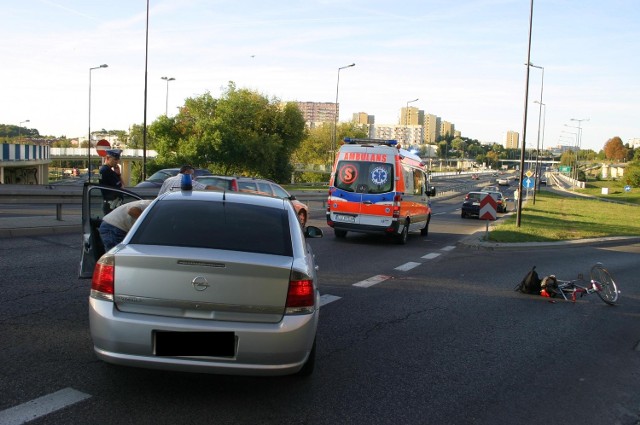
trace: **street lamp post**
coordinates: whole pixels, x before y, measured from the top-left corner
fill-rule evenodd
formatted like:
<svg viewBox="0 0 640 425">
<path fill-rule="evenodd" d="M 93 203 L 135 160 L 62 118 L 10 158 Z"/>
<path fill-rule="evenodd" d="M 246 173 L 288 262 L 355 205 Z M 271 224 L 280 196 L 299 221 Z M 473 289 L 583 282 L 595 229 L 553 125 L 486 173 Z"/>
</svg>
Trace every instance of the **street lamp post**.
<svg viewBox="0 0 640 425">
<path fill-rule="evenodd" d="M 533 16 L 533 0 L 530 0 L 529 24 L 528 35 L 528 42 L 527 53 L 525 86 L 524 101 L 523 128 L 522 149 L 520 155 L 520 167 L 518 187 L 517 189 L 518 193 L 518 199 L 516 215 L 516 227 L 520 228 L 521 224 L 522 208 L 522 186 L 524 175 L 524 166 L 526 143 L 527 116 L 528 112 L 529 94 L 530 61 L 531 55 L 532 34 Z"/>
<path fill-rule="evenodd" d="M 30 120 L 26 119 L 28 120 L 23 121 L 19 123 L 18 134 L 18 140 L 19 142 L 20 138 L 22 124 L 30 122 Z"/>
<path fill-rule="evenodd" d="M 572 139 L 575 144 L 576 150 L 576 157 L 575 164 L 574 166 L 571 174 L 573 182 L 572 183 L 572 189 L 575 189 L 577 179 L 578 175 L 577 173 L 578 161 L 578 149 L 579 137 L 579 133 L 571 132 L 570 132 L 563 130 L 562 133 L 570 134 L 574 136 Z M 578 128 L 579 127 L 571 126 L 565 124 L 566 127 Z"/>
<path fill-rule="evenodd" d="M 408 120 L 409 112 L 409 104 L 420 100 L 417 98 L 406 102 L 405 115 L 405 142 L 407 143 L 407 147 L 404 148 L 408 150 L 409 141 L 408 132 L 408 128 L 409 118 Z"/>
<path fill-rule="evenodd" d="M 88 172 L 88 180 L 90 183 L 91 175 L 91 84 L 91 75 L 93 70 L 103 68 L 107 68 L 108 66 L 107 64 L 103 64 L 96 67 L 91 67 L 89 70 L 89 90 L 88 113 L 88 143 L 87 152 L 88 164 L 87 168 Z"/>
<path fill-rule="evenodd" d="M 573 121 L 577 121 L 578 123 L 578 140 L 577 145 L 578 143 L 578 149 L 576 153 L 576 180 L 578 180 L 579 175 L 577 170 L 579 157 L 579 153 L 581 149 L 582 132 L 582 128 L 581 125 L 582 121 L 589 121 L 589 118 L 583 119 L 578 119 L 572 118 L 569 120 Z"/>
<path fill-rule="evenodd" d="M 337 128 L 338 118 L 338 99 L 339 91 L 340 71 L 347 68 L 354 67 L 356 63 L 352 63 L 352 64 L 344 66 L 338 68 L 336 90 L 336 95 L 334 113 L 334 124 L 332 137 L 331 152 L 332 157 L 330 162 L 332 162 L 336 147 Z"/>
<path fill-rule="evenodd" d="M 539 169 L 538 170 L 539 163 L 538 159 L 540 152 L 540 125 L 542 112 L 543 100 L 544 76 L 544 67 L 535 65 L 529 62 L 529 66 L 535 68 L 540 69 L 542 72 L 541 86 L 540 97 L 539 101 L 534 102 L 539 104 L 539 114 L 538 127 L 537 138 L 536 157 L 536 161 L 534 183 L 534 188 L 533 203 L 535 206 L 536 196 L 536 192 L 538 191 L 538 187 Z"/>
<path fill-rule="evenodd" d="M 533 205 L 535 205 L 536 199 L 536 194 L 539 189 L 540 169 L 540 163 L 539 159 L 540 153 L 540 142 L 541 138 L 540 134 L 542 111 L 539 112 L 538 131 L 537 143 L 536 164 L 535 169 L 536 177 L 534 181 L 534 186 Z M 539 103 L 541 110 L 544 105 L 545 109 L 545 116 L 546 114 L 546 105 L 540 101 L 534 101 L 534 103 Z M 544 126 L 543 128 L 542 134 L 544 134 Z"/>
<path fill-rule="evenodd" d="M 166 99 L 165 116 L 168 116 L 168 100 L 169 86 L 169 82 L 176 80 L 174 79 L 176 78 L 163 76 L 161 79 L 166 81 Z"/>
</svg>

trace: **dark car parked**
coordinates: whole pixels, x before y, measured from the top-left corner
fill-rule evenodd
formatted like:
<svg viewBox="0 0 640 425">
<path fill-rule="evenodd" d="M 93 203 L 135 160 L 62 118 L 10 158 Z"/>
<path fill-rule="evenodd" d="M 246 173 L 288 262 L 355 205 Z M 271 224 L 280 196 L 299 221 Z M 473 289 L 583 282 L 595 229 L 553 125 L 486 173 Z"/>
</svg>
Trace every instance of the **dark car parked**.
<svg viewBox="0 0 640 425">
<path fill-rule="evenodd" d="M 135 187 L 145 187 L 150 188 L 155 187 L 160 188 L 165 180 L 178 174 L 180 168 L 171 168 L 167 169 L 163 169 L 158 171 L 149 177 L 144 181 L 137 184 Z M 209 175 L 213 175 L 210 171 L 206 169 L 195 169 L 195 173 L 194 175 L 196 178 L 200 176 Z"/>
<path fill-rule="evenodd" d="M 507 202 L 506 204 L 507 199 L 500 191 L 490 190 L 483 189 L 482 192 L 490 193 L 494 198 L 496 201 L 496 207 L 497 213 L 506 213 L 507 211 Z"/>
<path fill-rule="evenodd" d="M 465 218 L 471 216 L 479 216 L 480 210 L 480 202 L 483 197 L 487 195 L 487 192 L 469 192 L 465 197 L 462 205 L 461 212 L 461 218 Z"/>
</svg>

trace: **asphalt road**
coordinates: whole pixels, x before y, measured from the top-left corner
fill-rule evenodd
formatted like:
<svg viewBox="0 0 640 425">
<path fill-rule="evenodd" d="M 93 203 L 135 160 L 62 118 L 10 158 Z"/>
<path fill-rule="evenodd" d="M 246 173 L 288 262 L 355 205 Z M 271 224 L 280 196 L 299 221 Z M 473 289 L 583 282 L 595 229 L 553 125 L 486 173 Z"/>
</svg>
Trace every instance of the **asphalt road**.
<svg viewBox="0 0 640 425">
<path fill-rule="evenodd" d="M 482 250 L 469 248 L 457 243 L 474 232 L 484 231 L 484 222 L 460 218 L 458 198 L 436 202 L 429 237 L 411 234 L 407 245 L 400 246 L 383 237 L 349 234 L 346 239 L 335 239 L 320 213 L 313 214 L 311 222 L 324 228 L 325 238 L 311 240 L 319 265 L 320 288 L 325 302 L 321 310 L 316 370 L 312 378 L 257 378 L 173 373 L 111 366 L 96 359 L 92 351 L 87 314 L 89 281 L 76 279 L 81 242 L 78 234 L 4 239 L 0 245 L 0 425 L 24 411 L 35 412 L 62 396 L 66 407 L 35 418 L 31 424 L 249 424 L 638 424 L 640 420 L 640 285 L 636 272 L 640 257 L 640 244 L 631 242 L 538 249 Z M 540 273 L 568 279 L 587 272 L 594 262 L 601 261 L 611 270 L 622 291 L 619 305 L 611 308 L 592 295 L 574 304 L 515 293 L 513 288 L 534 264 Z"/>
</svg>

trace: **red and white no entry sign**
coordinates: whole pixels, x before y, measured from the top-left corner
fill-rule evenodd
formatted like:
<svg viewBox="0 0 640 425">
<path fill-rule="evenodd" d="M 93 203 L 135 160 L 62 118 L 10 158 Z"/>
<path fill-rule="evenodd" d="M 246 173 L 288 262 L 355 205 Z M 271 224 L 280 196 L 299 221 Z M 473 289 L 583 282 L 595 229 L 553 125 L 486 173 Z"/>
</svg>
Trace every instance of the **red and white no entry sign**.
<svg viewBox="0 0 640 425">
<path fill-rule="evenodd" d="M 96 144 L 96 150 L 99 156 L 103 157 L 106 156 L 106 150 L 110 148 L 110 144 L 107 140 L 103 139 L 100 139 Z"/>
</svg>

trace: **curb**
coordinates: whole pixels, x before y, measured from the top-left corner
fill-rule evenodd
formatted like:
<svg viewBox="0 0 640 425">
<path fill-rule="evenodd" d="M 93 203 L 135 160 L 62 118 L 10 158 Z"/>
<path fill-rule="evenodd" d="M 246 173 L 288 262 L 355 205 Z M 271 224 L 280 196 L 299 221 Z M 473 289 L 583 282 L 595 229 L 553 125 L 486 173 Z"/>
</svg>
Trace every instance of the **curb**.
<svg viewBox="0 0 640 425">
<path fill-rule="evenodd" d="M 553 242 L 536 242 L 514 243 L 506 243 L 488 242 L 483 240 L 484 231 L 480 231 L 458 242 L 456 245 L 466 249 L 496 251 L 500 250 L 535 249 L 557 248 L 578 247 L 589 245 L 593 246 L 614 244 L 622 241 L 627 242 L 640 242 L 640 237 L 633 237 L 635 236 L 625 237 L 626 236 L 574 240 Z"/>
<path fill-rule="evenodd" d="M 28 227 L 8 229 L 0 229 L 0 238 L 24 237 L 37 236 L 60 234 L 75 233 L 80 234 L 82 227 L 81 225 L 69 225 L 67 226 L 45 227 Z"/>
</svg>

